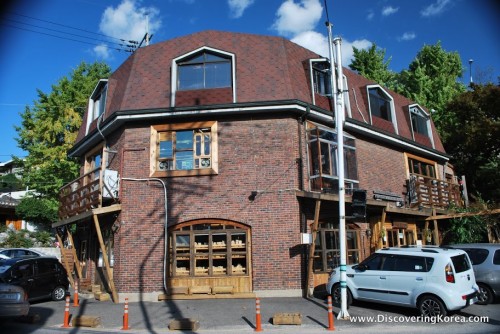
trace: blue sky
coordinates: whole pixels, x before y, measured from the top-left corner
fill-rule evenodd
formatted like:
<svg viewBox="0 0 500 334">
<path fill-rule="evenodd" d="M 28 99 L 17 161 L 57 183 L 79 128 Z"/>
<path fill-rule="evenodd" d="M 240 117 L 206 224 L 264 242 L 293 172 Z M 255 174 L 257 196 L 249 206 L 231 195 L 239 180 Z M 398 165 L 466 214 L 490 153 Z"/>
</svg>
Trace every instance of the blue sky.
<svg viewBox="0 0 500 334">
<path fill-rule="evenodd" d="M 24 156 L 25 152 L 17 148 L 15 126 L 19 126 L 21 121 L 19 114 L 37 99 L 37 89 L 50 94 L 51 86 L 67 75 L 81 62 L 106 61 L 114 71 L 131 53 L 122 50 L 119 39 L 141 41 L 145 33 L 147 13 L 149 31 L 153 36 L 151 44 L 208 29 L 285 37 L 324 56 L 328 56 L 325 1 L 321 0 L 17 0 L 0 2 L 0 39 L 3 45 L 0 56 L 0 162 L 10 160 L 11 155 Z M 445 51 L 458 51 L 465 69 L 462 81 L 468 83 L 470 74 L 469 59 L 473 59 L 472 74 L 475 81 L 488 80 L 497 83 L 500 75 L 500 5 L 495 0 L 326 0 L 329 19 L 333 26 L 333 35 L 342 37 L 343 66 L 348 66 L 352 57 L 352 46 L 367 48 L 373 43 L 386 51 L 386 60 L 391 56 L 390 68 L 397 72 L 406 68 L 424 45 L 432 45 L 440 41 Z"/>
</svg>

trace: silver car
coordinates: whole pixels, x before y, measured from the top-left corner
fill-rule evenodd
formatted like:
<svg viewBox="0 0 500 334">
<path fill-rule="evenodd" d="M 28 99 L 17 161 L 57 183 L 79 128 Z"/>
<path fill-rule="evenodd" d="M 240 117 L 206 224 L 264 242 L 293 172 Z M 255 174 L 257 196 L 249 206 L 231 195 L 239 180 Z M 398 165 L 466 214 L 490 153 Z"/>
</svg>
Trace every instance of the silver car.
<svg viewBox="0 0 500 334">
<path fill-rule="evenodd" d="M 461 249 L 467 252 L 472 263 L 475 274 L 476 281 L 480 289 L 480 293 L 478 297 L 478 304 L 488 304 L 493 302 L 495 298 L 500 296 L 500 244 L 482 243 L 472 243 L 470 244 L 457 244 L 451 245 L 451 247 Z"/>
<path fill-rule="evenodd" d="M 22 287 L 14 285 L 0 283 L 0 318 L 10 317 L 25 316 L 29 313 L 30 305 L 28 301 L 28 296 L 26 292 Z"/>
</svg>

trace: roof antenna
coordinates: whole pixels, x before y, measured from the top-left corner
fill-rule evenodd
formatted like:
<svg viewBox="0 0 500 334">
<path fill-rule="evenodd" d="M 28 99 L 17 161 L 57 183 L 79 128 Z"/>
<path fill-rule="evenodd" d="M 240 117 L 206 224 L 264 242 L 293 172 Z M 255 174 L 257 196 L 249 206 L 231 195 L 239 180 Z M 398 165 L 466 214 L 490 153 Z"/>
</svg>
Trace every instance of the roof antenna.
<svg viewBox="0 0 500 334">
<path fill-rule="evenodd" d="M 147 46 L 148 46 L 153 36 L 149 34 L 149 16 L 146 12 L 146 32 L 143 38 L 139 44 L 137 48 L 139 48 L 141 47 L 144 42 L 146 47 Z"/>
</svg>

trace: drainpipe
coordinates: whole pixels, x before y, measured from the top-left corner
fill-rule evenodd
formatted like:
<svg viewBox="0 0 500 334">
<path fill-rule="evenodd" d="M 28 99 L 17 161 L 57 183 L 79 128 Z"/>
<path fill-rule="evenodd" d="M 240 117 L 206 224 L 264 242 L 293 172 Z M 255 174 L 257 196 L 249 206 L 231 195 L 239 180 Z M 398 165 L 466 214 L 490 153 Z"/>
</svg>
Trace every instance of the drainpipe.
<svg viewBox="0 0 500 334">
<path fill-rule="evenodd" d="M 123 178 L 122 176 L 121 180 L 132 181 L 145 182 L 154 181 L 159 182 L 162 184 L 164 192 L 164 206 L 165 214 L 164 233 L 165 245 L 164 250 L 163 273 L 163 282 L 165 293 L 169 292 L 168 291 L 166 281 L 166 275 L 168 247 L 168 214 L 167 207 L 168 209 L 167 200 L 167 190 L 166 185 L 164 181 L 158 178 Z"/>
</svg>

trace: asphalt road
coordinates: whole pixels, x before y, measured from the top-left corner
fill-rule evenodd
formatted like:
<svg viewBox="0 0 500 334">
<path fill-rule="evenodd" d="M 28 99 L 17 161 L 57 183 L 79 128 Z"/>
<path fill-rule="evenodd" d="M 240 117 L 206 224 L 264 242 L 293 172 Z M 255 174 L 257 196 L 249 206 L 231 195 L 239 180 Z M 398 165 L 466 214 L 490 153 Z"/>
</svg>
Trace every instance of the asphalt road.
<svg viewBox="0 0 500 334">
<path fill-rule="evenodd" d="M 190 333 L 186 330 L 169 330 L 170 321 L 188 318 L 198 321 L 200 326 L 196 333 L 219 333 L 226 334 L 255 332 L 256 320 L 254 299 L 183 300 L 179 301 L 129 303 L 129 330 L 123 330 L 124 304 L 115 304 L 109 301 L 99 301 L 89 298 L 80 298 L 79 306 L 75 307 L 71 301 L 70 310 L 71 317 L 91 316 L 99 319 L 100 324 L 97 328 L 83 327 L 63 328 L 65 303 L 48 301 L 32 304 L 29 317 L 25 319 L 14 319 L 2 320 L 0 324 L 0 332 L 5 333 L 90 333 L 171 333 L 175 332 Z M 437 333 L 500 333 L 500 302 L 486 306 L 473 305 L 438 322 L 426 322 L 419 318 L 416 310 L 370 303 L 358 302 L 349 308 L 350 320 L 334 320 L 335 331 L 345 333 Z M 326 333 L 329 326 L 326 300 L 319 298 L 261 298 L 262 331 L 273 333 Z M 276 313 L 301 313 L 301 325 L 273 325 L 272 318 Z M 334 315 L 338 314 L 339 309 L 334 307 Z"/>
</svg>

